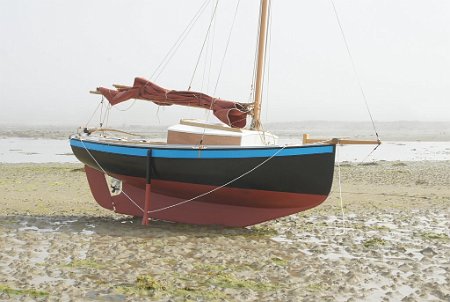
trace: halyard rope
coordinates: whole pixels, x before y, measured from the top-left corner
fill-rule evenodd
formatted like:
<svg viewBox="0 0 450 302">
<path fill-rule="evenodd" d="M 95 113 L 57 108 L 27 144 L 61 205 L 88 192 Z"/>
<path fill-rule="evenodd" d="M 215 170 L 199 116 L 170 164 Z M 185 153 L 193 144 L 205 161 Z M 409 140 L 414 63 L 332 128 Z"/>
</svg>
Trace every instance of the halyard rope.
<svg viewBox="0 0 450 302">
<path fill-rule="evenodd" d="M 103 95 L 102 98 L 101 102 L 99 102 L 96 108 L 89 119 L 85 125 L 85 129 L 91 121 L 98 110 L 103 101 Z"/>
<path fill-rule="evenodd" d="M 237 177 L 233 179 L 218 187 L 189 199 L 176 203 L 172 205 L 157 209 L 149 211 L 147 213 L 151 213 L 160 212 L 172 208 L 182 205 L 200 198 L 210 194 L 231 184 L 254 171 L 265 164 L 286 148 L 286 145 L 284 145 L 272 155 L 251 169 Z M 80 140 L 83 146 L 89 155 L 95 162 L 100 169 L 102 170 L 105 175 L 109 175 L 98 162 L 87 148 L 80 135 Z M 144 211 L 122 188 L 122 193 L 137 207 L 144 213 Z M 111 198 L 114 211 L 116 211 L 115 204 Z"/>
<path fill-rule="evenodd" d="M 215 85 L 213 93 L 213 95 L 215 95 L 221 76 L 225 60 L 229 46 L 231 39 L 232 34 L 240 4 L 240 0 L 238 0 L 236 5 L 234 15 L 229 32 L 224 53 L 222 58 L 220 67 L 217 79 Z"/>
<path fill-rule="evenodd" d="M 197 21 L 211 0 L 205 0 L 201 5 L 199 9 L 175 42 L 169 50 L 163 59 L 150 77 L 151 81 L 156 81 L 164 70 L 167 65 L 175 54 L 180 46 L 184 41 L 189 34 L 193 27 L 193 26 Z"/>
<path fill-rule="evenodd" d="M 195 75 L 197 69 L 205 46 L 211 31 L 211 29 L 216 13 L 219 1 L 217 0 L 216 1 L 214 8 L 206 34 L 205 39 L 202 45 L 196 64 L 190 81 L 188 91 L 190 91 Z"/>
</svg>

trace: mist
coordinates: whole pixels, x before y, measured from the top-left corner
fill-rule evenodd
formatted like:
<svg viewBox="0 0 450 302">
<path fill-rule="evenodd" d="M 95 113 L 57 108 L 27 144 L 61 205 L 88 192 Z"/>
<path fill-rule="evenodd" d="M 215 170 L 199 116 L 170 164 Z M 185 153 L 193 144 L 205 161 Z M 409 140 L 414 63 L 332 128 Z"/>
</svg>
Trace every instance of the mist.
<svg viewBox="0 0 450 302">
<path fill-rule="evenodd" d="M 368 108 L 376 121 L 416 120 L 421 121 L 450 121 L 450 2 L 445 0 L 348 1 L 334 0 L 356 69 L 355 75 L 330 0 L 272 0 L 269 53 L 262 115 L 264 123 L 319 120 L 338 121 L 370 121 Z M 26 125 L 86 125 L 102 98 L 88 93 L 99 86 L 110 87 L 115 83 L 131 85 L 136 75 L 154 80 L 153 73 L 203 3 L 197 0 L 135 1 L 116 0 L 112 1 L 0 0 L 0 104 L 0 123 Z M 259 1 L 253 0 L 240 3 L 224 65 L 220 68 L 237 1 L 219 1 L 216 18 L 192 83 L 192 90 L 202 91 L 223 99 L 250 102 Z M 186 90 L 189 86 L 211 17 L 213 6 L 212 1 L 155 82 L 168 89 Z M 117 125 L 165 125 L 175 123 L 181 118 L 215 119 L 203 110 L 178 107 L 160 108 L 151 102 L 124 103 L 110 111 L 109 123 Z M 367 98 L 367 107 L 358 84 L 358 78 Z M 90 123 L 97 123 L 99 119 L 97 111 Z M 215 88 L 219 73 L 220 80 Z"/>
</svg>

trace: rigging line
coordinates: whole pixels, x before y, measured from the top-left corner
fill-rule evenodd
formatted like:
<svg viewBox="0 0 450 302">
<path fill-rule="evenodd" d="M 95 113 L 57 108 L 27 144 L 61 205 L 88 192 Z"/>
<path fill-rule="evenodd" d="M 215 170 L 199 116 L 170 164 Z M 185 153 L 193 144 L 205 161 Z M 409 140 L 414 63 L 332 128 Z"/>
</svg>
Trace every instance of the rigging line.
<svg viewBox="0 0 450 302">
<path fill-rule="evenodd" d="M 212 94 L 215 94 L 220 80 L 224 64 L 226 56 L 229 46 L 236 19 L 240 3 L 240 0 L 238 0 L 236 5 L 234 15 L 230 29 L 228 36 L 226 45 L 222 59 L 221 63 L 217 80 L 214 89 L 214 93 Z"/>
<path fill-rule="evenodd" d="M 217 80 L 214 88 L 213 95 L 215 95 L 221 76 L 226 56 L 229 46 L 231 39 L 232 33 L 236 19 L 240 3 L 240 0 L 238 0 L 236 6 L 232 22 L 228 36 L 226 45 L 222 59 Z M 210 108 L 206 112 L 206 120 L 209 120 L 211 110 L 214 102 L 211 102 Z M 206 128 L 204 128 L 203 131 L 202 136 L 201 136 L 199 145 L 203 145 L 204 135 L 205 137 Z M 211 65 L 212 65 L 210 62 L 210 68 L 209 73 L 210 75 Z M 209 86 L 209 76 L 208 78 L 208 88 Z M 211 55 L 211 61 L 212 59 L 212 53 Z"/>
<path fill-rule="evenodd" d="M 204 56 L 203 69 L 202 76 L 200 92 L 201 91 L 207 91 L 208 87 L 205 88 L 205 90 L 204 90 L 205 82 L 206 72 L 208 65 L 209 60 L 208 60 L 210 45 L 211 43 L 209 38 L 206 47 L 206 52 L 205 50 L 206 55 Z"/>
<path fill-rule="evenodd" d="M 211 0 L 205 0 L 202 4 L 199 9 L 175 42 L 171 47 L 163 59 L 150 77 L 150 79 L 152 79 L 156 80 L 165 68 L 167 64 L 171 59 L 178 49 L 181 44 L 182 44 L 189 33 L 192 30 L 193 26 L 196 22 L 203 12 L 207 5 Z M 156 75 L 156 78 L 153 77 Z"/>
<path fill-rule="evenodd" d="M 101 128 L 103 124 L 102 122 L 103 112 L 104 102 L 104 98 L 102 98 L 101 103 L 100 114 L 99 118 L 99 122 L 100 128 Z"/>
<path fill-rule="evenodd" d="M 205 55 L 203 61 L 203 71 L 202 76 L 201 87 L 200 91 L 208 91 L 208 86 L 205 88 L 204 89 L 205 83 L 205 78 L 207 73 L 206 71 L 208 68 L 209 57 L 210 53 L 211 40 L 208 36 L 206 47 Z M 214 11 L 214 7 L 212 5 L 211 15 L 212 15 Z M 214 38 L 214 33 L 213 31 L 212 38 Z M 215 23 L 214 21 L 214 25 L 213 29 L 215 29 Z"/>
<path fill-rule="evenodd" d="M 107 124 L 109 120 L 109 115 L 111 106 L 109 102 L 108 102 L 103 106 L 105 107 L 103 116 L 101 118 L 101 123 L 102 127 L 107 127 Z"/>
<path fill-rule="evenodd" d="M 370 156 L 381 144 L 377 144 L 379 145 L 376 145 L 372 151 L 359 163 L 364 163 Z"/>
<path fill-rule="evenodd" d="M 148 213 L 152 213 L 159 212 L 190 202 L 202 197 L 210 194 L 231 184 L 254 171 L 265 164 L 273 158 L 287 147 L 287 145 L 284 145 L 272 155 L 251 169 L 224 184 L 209 191 L 196 196 L 190 199 L 182 201 L 172 205 L 154 210 L 148 211 Z M 86 151 L 96 164 L 102 171 L 106 175 L 110 176 L 99 163 L 84 144 L 84 140 L 79 136 L 80 141 Z M 145 211 L 127 194 L 122 189 L 122 193 L 137 207 L 143 212 Z M 111 197 L 111 202 L 113 207 L 113 211 L 116 212 L 116 207 L 114 202 Z"/>
<path fill-rule="evenodd" d="M 220 0 L 216 0 L 216 3 L 214 9 L 206 34 L 205 39 L 202 45 L 196 64 L 192 75 L 191 80 L 189 84 L 188 91 L 190 91 L 192 85 L 193 79 L 194 81 L 195 74 L 201 58 L 206 42 L 208 39 L 209 35 L 212 25 L 214 19 L 216 14 L 219 1 Z"/>
<path fill-rule="evenodd" d="M 133 101 L 127 108 L 123 109 L 118 108 L 114 106 L 115 107 L 111 107 L 114 108 L 116 110 L 123 112 L 127 111 L 133 107 L 137 100 L 138 99 L 134 99 Z"/>
<path fill-rule="evenodd" d="M 157 110 L 155 114 L 158 121 L 159 126 L 161 123 L 159 114 L 161 107 L 162 106 L 157 106 Z"/>
<path fill-rule="evenodd" d="M 213 27 L 213 31 L 211 45 L 211 49 L 209 65 L 208 72 L 207 82 L 207 86 L 206 87 L 207 91 L 210 91 L 210 86 L 211 74 L 212 64 L 214 56 L 215 33 L 216 29 L 216 22 L 214 22 Z"/>
<path fill-rule="evenodd" d="M 206 63 L 208 55 L 209 48 L 209 44 L 208 42 L 206 51 L 207 55 L 205 57 L 204 62 L 202 75 L 201 86 L 200 91 L 205 91 L 203 87 L 204 87 L 205 78 L 207 63 Z"/>
<path fill-rule="evenodd" d="M 81 136 L 80 134 L 79 136 L 80 142 L 81 142 L 84 148 L 89 155 L 94 161 L 97 165 L 103 172 L 104 174 L 109 176 L 109 175 L 98 162 L 95 158 L 91 153 L 84 143 L 84 141 Z M 116 212 L 116 207 L 114 202 L 112 198 L 111 199 L 111 203 L 113 208 L 113 212 Z"/>
<path fill-rule="evenodd" d="M 330 0 L 330 1 L 332 5 L 335 16 L 340 29 L 343 40 L 346 47 L 347 52 L 350 59 L 355 76 L 360 90 L 362 95 L 365 102 L 366 108 L 370 117 L 374 131 L 376 135 L 377 139 L 379 139 L 379 137 L 375 124 L 372 114 L 370 110 L 368 102 L 361 82 L 356 68 L 355 62 L 351 53 L 348 42 L 345 35 L 342 24 L 339 17 L 336 6 L 335 5 L 334 0 Z"/>
<path fill-rule="evenodd" d="M 211 74 L 212 62 L 213 58 L 214 44 L 214 39 L 216 26 L 216 22 L 213 22 L 213 28 L 212 41 L 210 44 L 210 40 L 208 36 L 208 41 L 206 53 L 205 58 L 205 68 L 204 70 L 206 71 L 207 64 L 208 58 L 208 47 L 211 43 L 211 53 L 209 59 L 208 74 L 207 78 L 206 91 L 209 91 Z M 209 121 L 213 104 L 215 99 L 211 102 L 209 110 L 205 110 L 205 121 Z M 205 128 L 204 126 L 203 131 L 198 144 L 201 148 L 204 144 L 204 139 L 206 131 L 206 126 Z M 212 13 L 211 18 L 215 17 L 214 16 L 214 7 L 212 7 Z M 203 90 L 203 79 L 202 81 L 202 92 Z"/>
<path fill-rule="evenodd" d="M 209 28 L 206 37 L 205 41 L 208 41 L 206 53 L 205 58 L 205 67 L 204 71 L 205 73 L 207 62 L 206 64 L 208 57 L 208 48 L 209 44 L 211 44 L 211 53 L 209 63 L 208 75 L 207 80 L 207 85 L 206 89 L 209 90 L 210 79 L 211 75 L 211 69 L 213 56 L 214 46 L 214 36 L 216 25 L 216 23 L 214 19 L 218 3 L 218 0 L 217 0 L 215 5 L 212 10 L 211 20 L 210 27 L 212 23 L 214 25 L 213 26 L 212 42 L 210 43 Z M 215 100 L 214 98 L 212 102 L 211 102 L 209 110 L 205 110 L 205 121 L 209 121 L 209 119 L 211 112 Z M 204 127 L 198 144 L 201 148 L 203 145 L 204 139 L 206 132 L 206 127 Z M 195 74 L 195 69 L 188 89 L 189 91 Z M 200 59 L 203 50 L 203 46 L 202 49 L 200 53 L 199 58 Z M 202 90 L 203 88 L 203 78 L 202 80 Z M 206 76 L 204 72 L 203 77 Z"/>
<path fill-rule="evenodd" d="M 112 107 L 110 103 L 108 101 L 108 104 L 106 106 L 106 113 L 103 123 L 104 121 L 104 126 L 107 127 L 108 127 L 109 120 L 111 109 Z"/>
<path fill-rule="evenodd" d="M 104 169 L 95 158 L 86 146 L 85 147 L 84 141 L 81 137 L 80 135 L 79 137 L 81 142 L 84 148 L 89 155 L 94 161 L 97 165 L 102 171 L 105 175 L 107 175 L 111 177 Z M 138 208 L 144 213 L 144 209 L 141 208 L 122 188 L 121 192 Z M 114 201 L 113 198 L 111 198 L 111 202 L 113 207 L 113 211 L 116 212 L 116 206 Z"/>
<path fill-rule="evenodd" d="M 164 65 L 161 70 L 156 76 L 154 79 L 156 81 L 160 76 L 169 63 L 172 58 L 173 58 L 176 53 L 176 52 L 182 44 L 187 37 L 188 35 L 186 34 L 182 40 L 177 46 L 174 52 L 173 51 L 169 58 L 164 64 Z M 196 20 L 197 21 L 200 16 L 198 16 Z M 189 33 L 191 29 L 192 30 L 193 27 L 190 28 Z"/>
<path fill-rule="evenodd" d="M 98 103 L 96 108 L 87 122 L 86 122 L 85 127 L 86 129 L 88 125 L 92 120 L 97 111 L 98 111 L 99 107 L 102 103 L 104 97 L 102 95 L 102 99 L 101 102 Z"/>
</svg>

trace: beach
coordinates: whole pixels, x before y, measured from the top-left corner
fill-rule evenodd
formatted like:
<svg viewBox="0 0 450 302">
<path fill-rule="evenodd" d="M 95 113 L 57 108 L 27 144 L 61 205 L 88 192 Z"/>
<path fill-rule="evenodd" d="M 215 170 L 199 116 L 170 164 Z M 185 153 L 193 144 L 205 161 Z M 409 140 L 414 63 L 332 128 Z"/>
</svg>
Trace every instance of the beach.
<svg viewBox="0 0 450 302">
<path fill-rule="evenodd" d="M 0 115 L 0 302 L 137 302 L 144 301 L 169 302 L 380 302 L 450 301 L 450 22 L 450 1 L 232 1 L 43 1 L 0 1 L 0 99 L 3 105 Z M 192 222 L 244 225 L 271 217 L 279 218 L 246 227 L 186 224 Z M 279 215 L 314 207 L 283 218 Z M 147 219 L 149 215 L 174 221 Z"/>
<path fill-rule="evenodd" d="M 329 198 L 319 207 L 288 217 L 246 228 L 232 228 L 197 226 L 151 221 L 149 226 L 142 226 L 139 219 L 115 214 L 98 206 L 92 198 L 81 165 L 68 163 L 22 164 L 0 164 L 0 189 L 2 193 L 0 207 L 0 301 L 448 301 L 450 297 L 450 260 L 449 216 L 450 194 L 450 161 L 393 162 L 381 161 L 360 164 L 344 162 L 336 166 L 334 184 Z"/>
</svg>

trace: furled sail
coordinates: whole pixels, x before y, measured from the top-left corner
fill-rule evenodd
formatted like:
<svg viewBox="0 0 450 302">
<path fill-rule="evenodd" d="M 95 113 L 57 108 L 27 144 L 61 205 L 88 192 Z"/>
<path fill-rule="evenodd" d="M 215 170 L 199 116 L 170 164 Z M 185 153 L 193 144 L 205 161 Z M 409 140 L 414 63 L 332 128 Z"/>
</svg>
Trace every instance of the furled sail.
<svg viewBox="0 0 450 302">
<path fill-rule="evenodd" d="M 100 87 L 96 89 L 108 100 L 112 106 L 130 99 L 139 99 L 151 101 L 158 105 L 165 106 L 174 105 L 172 104 L 208 109 L 212 110 L 214 114 L 219 120 L 232 127 L 237 128 L 243 128 L 246 124 L 246 117 L 250 110 L 248 104 L 222 100 L 212 97 L 200 92 L 168 90 L 157 85 L 145 79 L 136 77 L 133 86 L 116 86 L 115 90 Z"/>
</svg>

